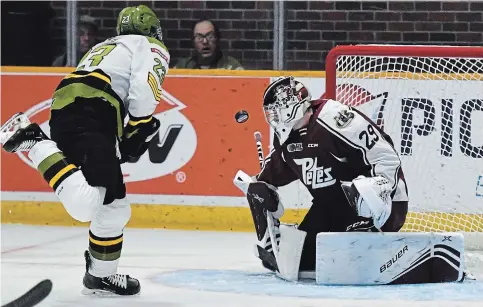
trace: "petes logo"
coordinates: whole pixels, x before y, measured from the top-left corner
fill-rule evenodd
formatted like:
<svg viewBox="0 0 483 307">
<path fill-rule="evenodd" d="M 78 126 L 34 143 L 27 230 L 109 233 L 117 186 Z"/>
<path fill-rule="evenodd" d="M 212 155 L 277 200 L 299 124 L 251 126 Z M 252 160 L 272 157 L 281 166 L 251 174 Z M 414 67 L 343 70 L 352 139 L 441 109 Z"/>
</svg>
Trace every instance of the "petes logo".
<svg viewBox="0 0 483 307">
<path fill-rule="evenodd" d="M 322 166 L 317 166 L 317 158 L 304 158 L 302 159 L 294 159 L 294 162 L 298 165 L 302 167 L 302 174 L 304 183 L 308 188 L 317 189 L 333 185 L 336 181 L 331 174 L 331 168 L 325 168 Z"/>
<path fill-rule="evenodd" d="M 125 182 L 142 181 L 164 176 L 172 173 L 184 166 L 193 156 L 196 150 L 197 144 L 197 138 L 195 130 L 191 123 L 180 111 L 186 107 L 183 103 L 167 92 L 163 90 L 161 104 L 168 104 L 170 108 L 154 115 L 161 123 L 161 127 L 158 134 L 153 137 L 146 153 L 142 156 L 134 163 L 123 163 L 122 168 Z M 51 103 L 51 99 L 42 102 L 36 105 L 24 112 L 30 119 L 41 112 L 49 110 Z M 50 128 L 47 120 L 40 125 L 43 131 L 50 137 Z M 30 160 L 22 153 L 17 153 L 21 160 L 30 166 L 34 167 Z M 183 182 L 178 178 L 178 182 Z"/>
</svg>

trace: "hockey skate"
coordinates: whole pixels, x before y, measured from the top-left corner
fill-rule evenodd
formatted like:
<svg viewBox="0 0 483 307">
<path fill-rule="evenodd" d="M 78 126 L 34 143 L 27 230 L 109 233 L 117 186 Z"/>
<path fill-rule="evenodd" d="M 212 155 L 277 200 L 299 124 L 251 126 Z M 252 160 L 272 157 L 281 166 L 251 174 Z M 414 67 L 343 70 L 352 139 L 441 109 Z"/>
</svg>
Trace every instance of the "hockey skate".
<svg viewBox="0 0 483 307">
<path fill-rule="evenodd" d="M 92 275 L 88 272 L 91 265 L 91 256 L 89 252 L 85 251 L 86 268 L 86 272 L 83 281 L 84 289 L 82 290 L 82 294 L 89 295 L 95 294 L 96 295 L 107 295 L 111 294 L 122 295 L 137 295 L 140 291 L 140 284 L 138 280 L 130 277 L 129 275 L 116 274 L 101 278 L 102 277 L 96 277 Z"/>
<path fill-rule="evenodd" d="M 4 150 L 10 153 L 29 151 L 34 145 L 43 140 L 47 140 L 49 139 L 41 129 L 37 123 L 31 123 L 27 116 L 21 112 L 19 112 L 10 118 L 0 129 L 0 141 Z"/>
</svg>

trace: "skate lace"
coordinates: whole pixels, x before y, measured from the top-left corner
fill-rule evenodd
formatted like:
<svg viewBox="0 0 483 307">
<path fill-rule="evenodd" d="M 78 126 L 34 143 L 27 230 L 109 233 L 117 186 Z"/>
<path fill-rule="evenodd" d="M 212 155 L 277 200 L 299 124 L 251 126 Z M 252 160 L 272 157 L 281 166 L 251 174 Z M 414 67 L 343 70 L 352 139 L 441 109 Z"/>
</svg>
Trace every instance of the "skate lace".
<svg viewBox="0 0 483 307">
<path fill-rule="evenodd" d="M 23 142 L 22 142 L 17 149 L 17 151 L 27 151 L 31 149 L 37 142 L 36 140 L 27 140 Z"/>
<path fill-rule="evenodd" d="M 127 288 L 127 275 L 114 274 L 116 275 L 111 275 L 106 278 L 114 285 L 125 289 Z"/>
</svg>

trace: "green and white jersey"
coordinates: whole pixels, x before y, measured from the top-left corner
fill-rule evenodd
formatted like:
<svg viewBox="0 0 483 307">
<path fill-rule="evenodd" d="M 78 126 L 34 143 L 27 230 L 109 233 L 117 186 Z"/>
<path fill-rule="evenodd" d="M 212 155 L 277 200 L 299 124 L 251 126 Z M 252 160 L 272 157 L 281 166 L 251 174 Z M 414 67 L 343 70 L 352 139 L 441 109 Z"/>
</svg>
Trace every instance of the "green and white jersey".
<svg viewBox="0 0 483 307">
<path fill-rule="evenodd" d="M 52 110 L 60 109 L 75 101 L 75 97 L 93 98 L 97 97 L 106 100 L 115 106 L 118 112 L 118 134 L 122 135 L 124 117 L 129 113 L 130 119 L 141 120 L 152 115 L 161 99 L 162 84 L 168 71 L 170 56 L 168 51 L 162 42 L 154 38 L 138 35 L 121 35 L 106 40 L 94 46 L 81 60 L 75 72 L 66 76 L 57 88 L 53 98 Z"/>
</svg>

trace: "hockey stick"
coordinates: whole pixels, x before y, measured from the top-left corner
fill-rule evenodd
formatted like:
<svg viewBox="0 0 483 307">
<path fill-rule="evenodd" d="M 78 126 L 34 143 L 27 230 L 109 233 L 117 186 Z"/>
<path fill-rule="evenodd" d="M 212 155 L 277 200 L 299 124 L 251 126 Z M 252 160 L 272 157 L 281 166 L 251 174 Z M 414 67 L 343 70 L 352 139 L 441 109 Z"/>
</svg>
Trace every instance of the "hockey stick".
<svg viewBox="0 0 483 307">
<path fill-rule="evenodd" d="M 278 253 L 279 249 L 278 244 L 276 240 L 275 234 L 273 232 L 273 228 L 275 227 L 273 221 L 273 217 L 271 213 L 272 212 L 267 211 L 266 213 L 267 221 L 267 227 L 269 232 L 270 238 L 272 244 L 272 248 L 275 258 L 278 263 Z M 256 131 L 254 134 L 254 137 L 256 142 L 257 150 L 260 166 L 260 170 L 263 170 L 265 161 L 263 150 L 262 140 L 262 136 L 260 132 Z"/>
<path fill-rule="evenodd" d="M 256 142 L 258 157 L 260 165 L 260 169 L 263 170 L 264 164 L 264 156 L 262 142 L 262 136 L 260 132 L 258 131 L 257 130 L 254 134 L 254 137 Z"/>
<path fill-rule="evenodd" d="M 1 307 L 31 307 L 36 305 L 44 299 L 49 295 L 52 289 L 53 285 L 51 279 L 45 279 L 36 285 L 31 289 L 23 295 L 15 300 L 7 304 Z"/>
</svg>

